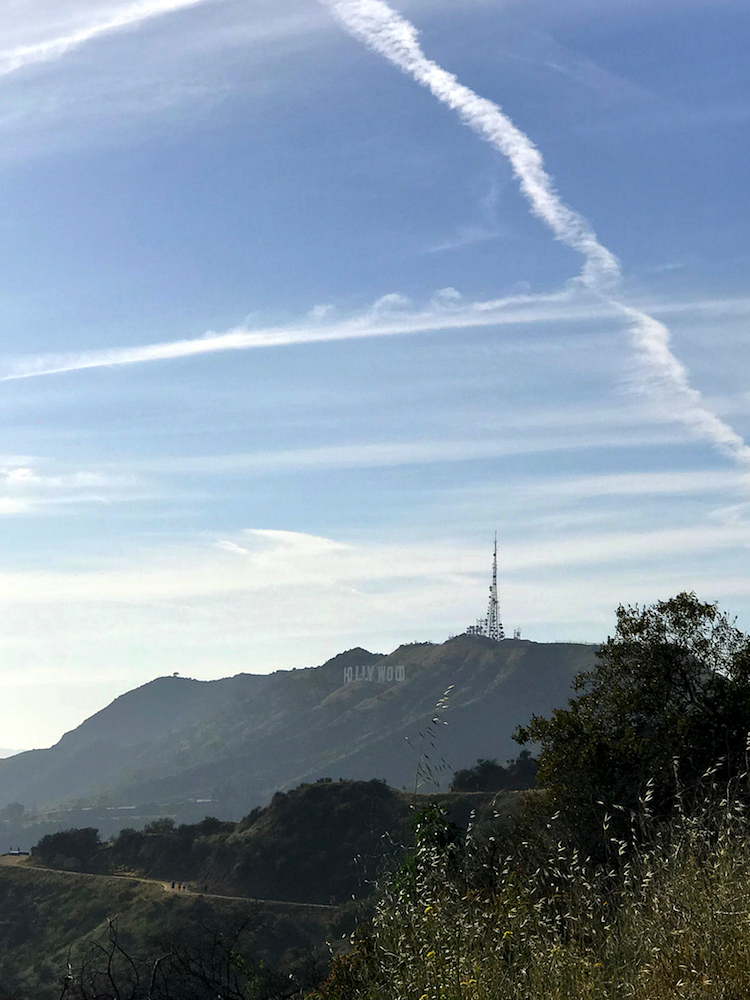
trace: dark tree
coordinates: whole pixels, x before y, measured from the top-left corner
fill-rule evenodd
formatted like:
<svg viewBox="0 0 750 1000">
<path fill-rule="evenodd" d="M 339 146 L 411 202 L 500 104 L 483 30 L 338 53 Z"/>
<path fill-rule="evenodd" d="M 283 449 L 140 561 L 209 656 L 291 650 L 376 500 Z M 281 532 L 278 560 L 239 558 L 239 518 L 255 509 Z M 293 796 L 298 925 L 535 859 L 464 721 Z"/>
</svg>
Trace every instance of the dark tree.
<svg viewBox="0 0 750 1000">
<path fill-rule="evenodd" d="M 98 831 L 94 828 L 78 828 L 58 832 L 44 836 L 32 850 L 33 857 L 43 865 L 61 868 L 82 868 L 87 866 L 95 856 L 101 844 Z"/>
<path fill-rule="evenodd" d="M 529 751 L 524 749 L 516 759 L 508 761 L 506 766 L 499 765 L 496 759 L 487 759 L 479 758 L 473 767 L 456 771 L 449 788 L 454 792 L 493 792 L 505 790 L 520 790 L 534 788 L 538 764 Z"/>
<path fill-rule="evenodd" d="M 506 770 L 508 783 L 507 788 L 514 790 L 526 790 L 535 787 L 539 763 L 528 750 L 522 750 L 516 759 L 507 761 Z"/>
<path fill-rule="evenodd" d="M 508 780 L 509 776 L 505 768 L 499 764 L 495 758 L 487 759 L 479 758 L 473 767 L 456 771 L 451 782 L 450 790 L 454 792 L 474 792 L 485 791 L 490 792 L 502 790 L 510 787 Z"/>
<path fill-rule="evenodd" d="M 635 811 L 648 786 L 653 810 L 668 813 L 678 787 L 688 794 L 707 769 L 718 762 L 725 777 L 744 767 L 750 720 L 750 641 L 714 603 L 701 603 L 693 593 L 683 593 L 649 607 L 618 607 L 616 633 L 599 649 L 596 669 L 578 676 L 573 686 L 579 695 L 548 718 L 537 717 L 514 734 L 519 743 L 535 742 L 541 747 L 538 783 L 549 790 L 550 807 L 561 811 L 564 819 L 580 831 L 600 827 L 603 811 L 615 805 Z"/>
</svg>

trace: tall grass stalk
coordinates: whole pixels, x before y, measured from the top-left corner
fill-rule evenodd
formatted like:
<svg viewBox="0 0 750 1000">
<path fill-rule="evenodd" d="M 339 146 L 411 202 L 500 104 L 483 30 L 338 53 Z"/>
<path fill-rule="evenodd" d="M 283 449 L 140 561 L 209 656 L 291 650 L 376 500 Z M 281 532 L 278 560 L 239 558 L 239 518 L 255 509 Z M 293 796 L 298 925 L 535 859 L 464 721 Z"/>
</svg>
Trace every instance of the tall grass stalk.
<svg viewBox="0 0 750 1000">
<path fill-rule="evenodd" d="M 750 997 L 750 824 L 741 796 L 722 797 L 715 788 L 689 816 L 679 807 L 670 823 L 657 826 L 649 817 L 647 801 L 634 825 L 635 840 L 613 842 L 610 863 L 594 866 L 566 844 L 549 845 L 544 857 L 526 868 L 524 861 L 532 852 L 521 851 L 517 858 L 493 856 L 493 843 L 470 832 L 461 845 L 418 830 L 413 862 L 383 888 L 372 925 L 360 933 L 353 953 L 335 961 L 330 979 L 316 996 L 322 1000 L 568 1000 L 600 998 L 738 1000 Z"/>
</svg>

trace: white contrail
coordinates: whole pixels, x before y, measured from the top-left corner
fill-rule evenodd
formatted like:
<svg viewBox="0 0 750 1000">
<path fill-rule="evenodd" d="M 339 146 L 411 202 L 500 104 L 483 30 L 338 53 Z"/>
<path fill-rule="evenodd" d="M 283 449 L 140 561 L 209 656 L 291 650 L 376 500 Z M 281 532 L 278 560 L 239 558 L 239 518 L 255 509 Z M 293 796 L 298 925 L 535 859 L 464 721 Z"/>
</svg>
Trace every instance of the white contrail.
<svg viewBox="0 0 750 1000">
<path fill-rule="evenodd" d="M 47 62 L 60 58 L 70 51 L 98 37 L 115 31 L 133 27 L 152 18 L 209 2 L 211 0 L 138 0 L 120 8 L 109 16 L 59 36 L 45 40 L 41 42 L 0 51 L 0 76 L 5 76 L 30 65 Z"/>
<path fill-rule="evenodd" d="M 242 326 L 193 338 L 83 351 L 48 353 L 0 359 L 0 382 L 92 369 L 131 365 L 217 353 L 372 338 L 416 335 L 425 333 L 564 322 L 581 324 L 622 317 L 625 307 L 608 299 L 576 295 L 575 286 L 569 286 L 558 292 L 509 296 L 489 301 L 467 301 L 452 299 L 447 309 L 439 292 L 435 302 L 427 309 L 383 309 L 384 305 L 398 296 L 386 296 L 363 313 L 344 319 L 319 320 L 253 329 Z M 654 314 L 705 313 L 712 316 L 729 317 L 750 315 L 750 298 L 652 302 L 647 308 Z M 638 320 L 635 334 L 642 339 L 638 356 L 662 355 L 668 336 L 667 328 L 643 311 L 632 308 L 631 312 Z M 687 384 L 687 375 L 674 357 L 669 355 L 676 374 L 680 373 L 688 393 L 696 393 Z M 648 381 L 653 382 L 660 368 L 652 363 L 647 370 Z M 648 339 L 643 335 L 647 328 L 652 332 Z M 663 394 L 665 390 L 662 379 L 658 386 Z M 692 396 L 693 405 L 699 397 Z"/>
<path fill-rule="evenodd" d="M 642 369 L 642 385 L 645 390 L 651 389 L 668 403 L 675 417 L 681 421 L 699 437 L 709 440 L 721 451 L 733 459 L 744 464 L 750 464 L 750 448 L 733 428 L 703 405 L 701 393 L 691 386 L 687 370 L 670 349 L 670 331 L 665 325 L 646 312 L 613 301 L 627 321 L 630 329 L 632 342 Z"/>
<path fill-rule="evenodd" d="M 325 323 L 314 322 L 256 329 L 242 327 L 189 339 L 77 352 L 53 353 L 21 357 L 0 363 L 0 382 L 84 370 L 182 358 L 220 352 L 279 347 L 311 343 L 410 335 L 427 332 L 566 320 L 584 322 L 616 316 L 616 312 L 608 304 L 600 305 L 596 302 L 576 302 L 568 290 L 544 295 L 518 295 L 488 302 L 467 303 L 458 308 L 433 307 L 422 311 L 382 310 L 383 299 L 366 312 L 353 318 Z"/>
<path fill-rule="evenodd" d="M 617 259 L 598 239 L 585 219 L 563 203 L 545 169 L 541 153 L 529 138 L 517 128 L 495 103 L 478 95 L 425 55 L 419 43 L 417 28 L 382 0 L 318 0 L 329 9 L 349 33 L 412 77 L 458 114 L 461 120 L 507 157 L 534 214 L 546 224 L 558 239 L 584 256 L 581 279 L 591 290 L 604 297 L 628 322 L 632 341 L 646 376 L 646 387 L 658 386 L 664 399 L 670 403 L 673 416 L 736 461 L 750 464 L 750 449 L 739 434 L 702 404 L 700 393 L 691 386 L 686 370 L 671 351 L 669 330 L 651 316 L 611 298 L 611 290 L 622 275 Z"/>
</svg>

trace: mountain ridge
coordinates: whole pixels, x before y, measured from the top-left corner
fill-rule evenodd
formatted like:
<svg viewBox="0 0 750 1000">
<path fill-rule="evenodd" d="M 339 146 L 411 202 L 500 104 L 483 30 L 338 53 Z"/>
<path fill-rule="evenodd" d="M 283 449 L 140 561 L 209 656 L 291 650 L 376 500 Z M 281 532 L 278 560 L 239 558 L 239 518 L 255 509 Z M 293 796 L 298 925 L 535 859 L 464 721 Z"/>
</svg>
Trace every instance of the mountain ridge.
<svg viewBox="0 0 750 1000">
<path fill-rule="evenodd" d="M 0 761 L 0 806 L 14 800 L 43 807 L 106 798 L 114 805 L 206 801 L 207 811 L 235 819 L 277 791 L 323 777 L 355 779 L 383 778 L 395 787 L 413 786 L 418 759 L 405 740 L 418 743 L 439 699 L 450 689 L 435 752 L 455 769 L 472 765 L 478 756 L 513 756 L 516 749 L 509 736 L 533 714 L 544 714 L 566 703 L 574 674 L 593 665 L 595 645 L 566 643 L 544 644 L 511 638 L 498 643 L 481 636 L 462 635 L 441 644 L 421 643 L 402 645 L 389 654 L 372 653 L 357 646 L 318 666 L 259 675 L 246 673 L 207 682 L 173 676 L 159 677 L 122 695 L 45 750 L 31 751 Z"/>
</svg>

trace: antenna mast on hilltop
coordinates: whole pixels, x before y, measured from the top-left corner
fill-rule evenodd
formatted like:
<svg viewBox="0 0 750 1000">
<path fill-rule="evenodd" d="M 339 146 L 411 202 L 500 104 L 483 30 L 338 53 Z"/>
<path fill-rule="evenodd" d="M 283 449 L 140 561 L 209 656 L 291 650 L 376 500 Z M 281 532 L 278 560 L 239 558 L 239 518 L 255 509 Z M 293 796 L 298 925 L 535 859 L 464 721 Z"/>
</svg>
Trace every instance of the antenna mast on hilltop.
<svg viewBox="0 0 750 1000">
<path fill-rule="evenodd" d="M 504 633 L 499 613 L 499 604 L 497 586 L 497 534 L 495 534 L 493 561 L 492 583 L 489 589 L 489 602 L 486 616 L 477 620 L 477 624 L 466 629 L 466 634 L 481 635 L 498 642 L 504 638 Z"/>
</svg>

